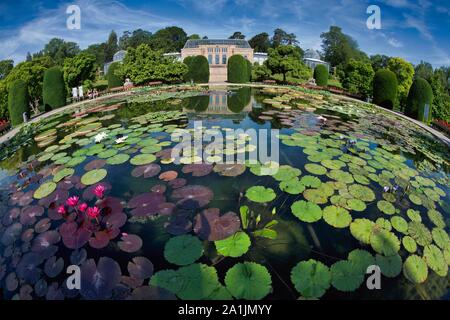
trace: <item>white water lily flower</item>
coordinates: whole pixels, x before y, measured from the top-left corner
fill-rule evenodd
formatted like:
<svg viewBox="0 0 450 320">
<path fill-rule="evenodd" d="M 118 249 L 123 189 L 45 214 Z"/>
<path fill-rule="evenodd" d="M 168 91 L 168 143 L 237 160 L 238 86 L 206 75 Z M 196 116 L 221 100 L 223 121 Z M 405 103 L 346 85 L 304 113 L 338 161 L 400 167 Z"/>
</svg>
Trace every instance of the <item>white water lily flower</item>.
<svg viewBox="0 0 450 320">
<path fill-rule="evenodd" d="M 98 134 L 94 137 L 95 142 L 98 143 L 104 140 L 107 136 L 108 135 L 104 132 L 102 132 Z"/>
<path fill-rule="evenodd" d="M 124 136 L 115 140 L 116 144 L 120 144 L 125 142 L 125 141 L 128 137 L 129 136 Z"/>
</svg>

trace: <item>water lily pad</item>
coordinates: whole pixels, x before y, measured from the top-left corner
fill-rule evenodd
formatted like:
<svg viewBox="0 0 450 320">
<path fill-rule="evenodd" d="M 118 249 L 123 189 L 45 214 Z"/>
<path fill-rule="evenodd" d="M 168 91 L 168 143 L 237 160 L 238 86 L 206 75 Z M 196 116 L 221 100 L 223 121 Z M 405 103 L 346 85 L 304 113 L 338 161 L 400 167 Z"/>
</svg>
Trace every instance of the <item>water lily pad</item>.
<svg viewBox="0 0 450 320">
<path fill-rule="evenodd" d="M 200 240 L 196 237 L 189 235 L 181 235 L 176 237 L 172 238 L 166 243 L 164 251 L 164 258 L 171 263 L 178 265 L 188 265 L 193 263 L 201 257 L 203 253 L 203 246 Z"/>
<path fill-rule="evenodd" d="M 122 154 L 117 154 L 111 157 L 106 160 L 106 163 L 110 165 L 119 165 L 124 163 L 128 161 L 130 157 L 128 154 L 126 154 L 120 153 Z"/>
<path fill-rule="evenodd" d="M 225 213 L 224 215 L 220 215 L 220 210 L 216 208 L 209 208 L 204 210 L 199 214 L 195 218 L 194 232 L 202 239 L 210 241 L 217 241 L 225 239 L 236 233 L 240 227 L 240 220 L 236 213 L 232 212 Z"/>
<path fill-rule="evenodd" d="M 316 204 L 324 204 L 328 202 L 328 197 L 322 190 L 316 189 L 308 189 L 303 192 L 303 195 L 305 199 Z"/>
<path fill-rule="evenodd" d="M 359 199 L 365 202 L 370 202 L 375 200 L 375 195 L 374 193 L 369 187 L 357 184 L 354 184 L 349 186 L 348 190 L 349 192 L 354 198 Z"/>
<path fill-rule="evenodd" d="M 150 278 L 153 275 L 154 267 L 150 260 L 144 257 L 133 257 L 132 262 L 128 262 L 127 269 L 131 277 L 142 280 Z"/>
<path fill-rule="evenodd" d="M 60 181 L 66 177 L 68 177 L 74 174 L 75 170 L 71 168 L 62 168 L 64 169 L 60 170 L 54 175 L 53 180 L 56 183 Z"/>
<path fill-rule="evenodd" d="M 244 232 L 239 231 L 233 235 L 225 239 L 216 241 L 215 242 L 216 249 L 218 253 L 224 256 L 237 258 L 241 256 L 247 252 L 251 244 L 249 236 Z"/>
<path fill-rule="evenodd" d="M 365 274 L 367 271 L 368 267 L 375 264 L 375 259 L 372 255 L 372 254 L 365 250 L 359 249 L 355 249 L 349 253 L 348 258 L 347 260 L 352 263 L 354 267 L 358 269 L 361 273 Z"/>
<path fill-rule="evenodd" d="M 119 264 L 111 258 L 105 257 L 101 257 L 96 265 L 94 259 L 87 260 L 81 267 L 81 286 L 80 293 L 85 299 L 96 300 L 105 300 L 111 298 L 113 289 L 119 284 L 121 276 L 121 270 Z"/>
<path fill-rule="evenodd" d="M 197 185 L 188 185 L 177 189 L 173 191 L 172 196 L 174 199 L 178 200 L 178 205 L 184 206 L 204 207 L 214 198 L 214 194 L 211 189 L 205 186 Z"/>
<path fill-rule="evenodd" d="M 286 165 L 282 165 L 284 166 L 280 166 L 277 173 L 273 175 L 273 178 L 278 181 L 285 181 L 290 180 L 296 178 L 300 176 L 301 172 L 299 169 Z"/>
<path fill-rule="evenodd" d="M 290 194 L 294 194 L 294 195 L 302 193 L 305 189 L 305 185 L 302 184 L 298 178 L 292 178 L 294 179 L 286 180 L 282 181 L 280 184 L 280 189 L 285 192 Z"/>
<path fill-rule="evenodd" d="M 350 199 L 348 200 L 347 201 L 347 207 L 352 210 L 356 211 L 361 212 L 365 211 L 367 207 L 365 203 L 361 200 L 357 199 Z"/>
<path fill-rule="evenodd" d="M 222 176 L 229 177 L 235 177 L 241 175 L 245 172 L 246 168 L 246 166 L 242 164 L 215 164 L 213 171 L 217 173 Z"/>
<path fill-rule="evenodd" d="M 246 191 L 246 197 L 252 201 L 254 202 L 261 203 L 266 203 L 271 201 L 275 199 L 276 195 L 272 188 L 266 188 L 262 186 L 255 186 L 250 188 Z"/>
<path fill-rule="evenodd" d="M 422 220 L 420 212 L 416 210 L 412 209 L 408 209 L 407 211 L 407 215 L 411 221 L 422 222 Z"/>
<path fill-rule="evenodd" d="M 150 178 L 155 176 L 159 174 L 161 170 L 161 167 L 157 164 L 148 164 L 150 165 L 139 166 L 133 169 L 131 173 L 132 176 L 138 178 L 136 177 Z"/>
<path fill-rule="evenodd" d="M 331 273 L 331 282 L 334 287 L 340 291 L 348 292 L 356 290 L 360 287 L 364 280 L 364 274 L 349 261 L 340 261 L 333 264 L 330 269 Z"/>
<path fill-rule="evenodd" d="M 433 223 L 434 224 L 438 227 L 441 228 L 445 228 L 446 226 L 446 224 L 442 215 L 439 211 L 432 209 L 428 211 L 428 216 Z"/>
<path fill-rule="evenodd" d="M 391 218 L 391 223 L 393 228 L 399 232 L 403 233 L 407 233 L 408 229 L 408 224 L 406 220 L 399 216 L 395 216 Z"/>
<path fill-rule="evenodd" d="M 448 234 L 444 229 L 438 228 L 434 228 L 432 231 L 432 235 L 433 239 L 437 246 L 441 248 L 441 249 L 445 249 L 446 247 L 450 247 L 450 238 Z"/>
<path fill-rule="evenodd" d="M 372 232 L 370 238 L 370 243 L 373 249 L 378 253 L 387 256 L 391 256 L 397 254 L 400 248 L 400 243 L 399 239 L 395 235 L 395 234 L 377 226 L 372 229 Z"/>
<path fill-rule="evenodd" d="M 415 240 L 411 237 L 410 236 L 406 236 L 402 238 L 402 243 L 405 249 L 410 253 L 415 253 L 417 249 L 417 245 Z"/>
<path fill-rule="evenodd" d="M 380 200 L 379 202 L 378 200 L 377 206 L 380 211 L 388 215 L 392 215 L 395 214 L 395 207 L 389 202 L 384 200 Z"/>
<path fill-rule="evenodd" d="M 406 278 L 413 283 L 418 284 L 425 282 L 428 276 L 428 268 L 426 263 L 424 259 L 419 256 L 415 255 L 410 255 L 405 261 L 403 265 L 403 273 Z"/>
<path fill-rule="evenodd" d="M 291 280 L 294 285 L 296 289 L 303 297 L 310 298 L 318 298 L 324 295 L 330 286 L 331 280 L 331 275 L 330 271 L 328 267 L 322 263 L 311 259 L 307 261 L 302 261 L 297 264 L 291 271 Z"/>
<path fill-rule="evenodd" d="M 375 223 L 367 219 L 355 219 L 350 225 L 350 230 L 352 235 L 358 240 L 366 244 L 370 244 L 370 237 L 373 227 L 374 229 Z"/>
<path fill-rule="evenodd" d="M 442 277 L 446 276 L 448 272 L 448 266 L 446 262 L 443 254 L 441 250 L 436 246 L 432 244 L 425 247 L 423 257 L 429 268 L 435 272 L 437 274 Z"/>
<path fill-rule="evenodd" d="M 118 247 L 123 251 L 128 253 L 132 253 L 137 251 L 141 249 L 143 243 L 141 238 L 139 236 L 135 235 L 123 234 L 125 235 L 122 235 L 121 241 L 118 242 Z"/>
<path fill-rule="evenodd" d="M 349 226 L 352 221 L 352 217 L 346 209 L 332 205 L 333 206 L 328 206 L 324 208 L 323 213 L 323 217 L 326 222 L 332 226 L 336 228 L 344 228 Z"/>
<path fill-rule="evenodd" d="M 316 188 L 320 187 L 322 183 L 319 178 L 312 176 L 306 175 L 308 176 L 303 176 L 300 181 L 301 183 L 302 184 L 307 187 Z"/>
<path fill-rule="evenodd" d="M 64 267 L 64 262 L 63 258 L 61 258 L 57 259 L 55 255 L 47 260 L 44 266 L 44 269 L 47 276 L 51 278 L 54 278 L 59 275 L 62 271 Z"/>
<path fill-rule="evenodd" d="M 425 225 L 419 222 L 414 221 L 409 223 L 408 228 L 408 233 L 417 243 L 418 244 L 422 246 L 426 246 L 432 243 L 432 235 L 431 233 Z"/>
<path fill-rule="evenodd" d="M 225 285 L 228 290 L 236 299 L 257 300 L 264 298 L 270 292 L 272 280 L 270 274 L 267 269 L 263 266 L 253 262 L 245 262 L 243 263 L 238 263 L 228 270 L 225 277 Z"/>
<path fill-rule="evenodd" d="M 305 170 L 313 174 L 318 175 L 322 175 L 326 174 L 327 170 L 326 168 L 320 165 L 312 163 L 310 163 L 305 165 Z"/>
<path fill-rule="evenodd" d="M 137 155 L 130 160 L 130 162 L 132 165 L 136 165 L 136 166 L 148 164 L 153 162 L 156 160 L 156 156 L 152 154 L 141 154 Z"/>
<path fill-rule="evenodd" d="M 197 177 L 201 177 L 206 176 L 212 172 L 213 168 L 214 167 L 210 164 L 204 163 L 200 164 L 190 164 L 183 166 L 182 171 L 182 172 L 187 174 L 192 172 L 192 176 Z"/>
<path fill-rule="evenodd" d="M 376 265 L 378 265 L 383 275 L 390 278 L 394 278 L 396 277 L 401 273 L 402 269 L 402 261 L 401 257 L 397 254 L 398 255 L 388 256 L 388 257 L 381 255 L 377 254 L 376 257 Z"/>
<path fill-rule="evenodd" d="M 95 169 L 85 173 L 81 178 L 81 183 L 82 183 L 87 186 L 89 186 L 97 183 L 103 180 L 107 175 L 107 171 L 104 169 Z"/>
<path fill-rule="evenodd" d="M 297 201 L 292 204 L 291 209 L 293 214 L 302 221 L 310 223 L 316 222 L 322 218 L 322 209 L 318 205 L 314 203 L 301 200 L 302 201 Z"/>
<path fill-rule="evenodd" d="M 39 186 L 39 187 L 34 193 L 33 197 L 36 199 L 42 199 L 48 196 L 55 191 L 55 190 L 57 186 L 54 182 L 47 182 L 43 184 Z"/>
</svg>

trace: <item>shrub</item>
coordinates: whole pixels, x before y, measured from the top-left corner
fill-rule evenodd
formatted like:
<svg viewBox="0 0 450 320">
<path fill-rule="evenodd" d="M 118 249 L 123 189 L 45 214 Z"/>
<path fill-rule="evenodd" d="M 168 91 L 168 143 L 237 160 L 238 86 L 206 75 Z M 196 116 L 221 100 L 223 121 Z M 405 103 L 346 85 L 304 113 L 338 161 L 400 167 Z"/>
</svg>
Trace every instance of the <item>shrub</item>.
<svg viewBox="0 0 450 320">
<path fill-rule="evenodd" d="M 0 120 L 9 118 L 8 107 L 8 93 L 6 80 L 0 80 Z"/>
<path fill-rule="evenodd" d="M 245 83 L 249 81 L 248 68 L 248 66 L 246 60 L 243 56 L 239 55 L 234 55 L 229 58 L 228 65 L 228 82 L 233 83 Z"/>
<path fill-rule="evenodd" d="M 58 67 L 53 67 L 46 70 L 44 74 L 43 83 L 43 101 L 46 111 L 59 108 L 66 104 L 66 88 L 64 83 L 63 74 L 62 70 Z"/>
<path fill-rule="evenodd" d="M 29 100 L 27 84 L 22 80 L 17 80 L 12 82 L 9 89 L 8 98 L 8 106 L 10 118 L 12 126 L 20 125 L 23 121 L 23 113 L 25 112 L 29 115 Z"/>
<path fill-rule="evenodd" d="M 405 114 L 410 117 L 419 120 L 423 122 L 430 122 L 432 119 L 432 110 L 433 94 L 432 89 L 430 85 L 425 79 L 418 77 L 414 81 L 410 89 L 407 99 L 405 111 Z M 428 115 L 424 115 L 426 103 L 429 105 Z"/>
<path fill-rule="evenodd" d="M 397 99 L 397 89 L 398 85 L 396 75 L 392 71 L 385 69 L 380 69 L 375 75 L 373 83 L 373 102 L 376 104 L 388 109 L 393 109 L 396 103 Z"/>
<path fill-rule="evenodd" d="M 208 60 L 203 56 L 199 55 L 194 57 L 188 57 L 184 60 L 184 64 L 188 65 L 188 71 L 185 76 L 185 81 L 188 82 L 193 81 L 196 83 L 208 83 L 210 76 L 210 72 Z"/>
<path fill-rule="evenodd" d="M 328 70 L 326 66 L 324 65 L 318 65 L 314 70 L 314 78 L 318 86 L 327 86 L 328 82 Z"/>
<path fill-rule="evenodd" d="M 108 88 L 114 88 L 123 86 L 123 83 L 122 78 L 115 74 L 115 72 L 120 66 L 120 62 L 114 62 L 109 66 L 108 71 L 106 76 L 108 83 Z"/>
<path fill-rule="evenodd" d="M 247 81 L 245 82 L 250 82 L 252 78 L 252 72 L 253 68 L 252 63 L 248 60 L 246 58 L 247 70 L 247 79 L 246 77 Z"/>
</svg>

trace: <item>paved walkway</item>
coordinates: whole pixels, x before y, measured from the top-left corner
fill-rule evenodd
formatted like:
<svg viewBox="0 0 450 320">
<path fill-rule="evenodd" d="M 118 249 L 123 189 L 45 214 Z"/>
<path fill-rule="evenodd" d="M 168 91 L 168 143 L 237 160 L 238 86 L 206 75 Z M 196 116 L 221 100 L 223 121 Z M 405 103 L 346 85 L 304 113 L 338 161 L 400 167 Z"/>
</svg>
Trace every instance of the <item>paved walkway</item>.
<svg viewBox="0 0 450 320">
<path fill-rule="evenodd" d="M 409 120 L 430 133 L 450 147 L 450 139 L 442 133 L 419 121 L 410 118 L 400 113 L 377 106 L 372 104 L 348 97 L 339 95 L 331 94 L 331 95 L 351 101 L 368 104 L 380 109 L 380 110 L 394 114 L 404 119 Z M 129 91 L 103 96 L 93 100 L 87 100 L 69 105 L 40 115 L 30 120 L 28 123 L 34 123 L 51 116 L 64 111 L 81 106 L 86 103 L 93 102 L 127 95 L 131 92 Z M 199 86 L 206 87 L 230 87 L 234 86 L 239 87 L 245 86 L 254 88 L 261 87 L 271 87 L 278 88 L 276 87 L 284 88 L 283 86 L 258 84 L 232 84 L 224 82 L 215 82 L 217 83 L 199 84 Z M 6 134 L 0 137 L 0 144 L 8 141 L 20 131 L 21 126 L 11 130 Z"/>
</svg>

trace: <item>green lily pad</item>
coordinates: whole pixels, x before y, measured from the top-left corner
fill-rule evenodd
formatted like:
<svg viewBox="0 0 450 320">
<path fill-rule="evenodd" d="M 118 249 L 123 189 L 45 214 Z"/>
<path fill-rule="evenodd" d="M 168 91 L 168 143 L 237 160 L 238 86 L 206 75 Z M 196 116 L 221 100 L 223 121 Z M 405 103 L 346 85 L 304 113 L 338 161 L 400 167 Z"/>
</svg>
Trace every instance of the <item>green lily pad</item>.
<svg viewBox="0 0 450 320">
<path fill-rule="evenodd" d="M 299 179 L 298 178 L 294 178 L 289 180 L 285 180 L 280 183 L 280 189 L 284 192 L 295 195 L 298 194 L 302 193 L 305 189 L 305 185 L 301 183 Z"/>
<path fill-rule="evenodd" d="M 322 183 L 319 178 L 312 176 L 311 176 L 308 175 L 301 178 L 300 183 L 307 187 L 316 188 L 320 187 L 320 186 Z"/>
<path fill-rule="evenodd" d="M 251 244 L 250 237 L 244 232 L 240 231 L 229 237 L 225 239 L 214 242 L 218 253 L 224 256 L 231 257 L 235 257 L 233 258 L 239 257 L 245 254 L 248 250 Z"/>
<path fill-rule="evenodd" d="M 441 228 L 445 228 L 446 226 L 446 224 L 443 217 L 441 213 L 436 210 L 432 209 L 428 211 L 428 216 L 433 223 L 438 227 Z"/>
<path fill-rule="evenodd" d="M 67 168 L 68 167 L 74 167 L 82 163 L 86 160 L 86 157 L 84 156 L 76 156 L 78 157 L 74 157 L 65 164 Z"/>
<path fill-rule="evenodd" d="M 411 221 L 422 222 L 422 220 L 420 212 L 416 210 L 412 209 L 408 209 L 407 211 L 407 215 L 408 217 Z"/>
<path fill-rule="evenodd" d="M 443 254 L 441 250 L 436 246 L 432 244 L 425 247 L 423 257 L 429 268 L 435 272 L 437 274 L 442 277 L 446 276 L 448 272 L 448 266 L 446 262 Z"/>
<path fill-rule="evenodd" d="M 53 180 L 56 184 L 57 183 L 66 177 L 71 176 L 74 174 L 75 170 L 71 168 L 65 168 L 60 170 L 54 175 Z"/>
<path fill-rule="evenodd" d="M 156 160 L 156 156 L 152 154 L 139 154 L 132 158 L 130 161 L 131 164 L 136 166 L 148 164 L 153 162 Z"/>
<path fill-rule="evenodd" d="M 392 230 L 392 226 L 389 220 L 380 217 L 380 218 L 377 219 L 375 223 L 376 223 L 376 225 L 388 231 L 390 231 Z"/>
<path fill-rule="evenodd" d="M 391 256 L 397 254 L 400 249 L 400 243 L 399 239 L 395 235 L 395 234 L 382 228 L 378 227 L 374 227 L 371 234 L 370 239 L 370 243 L 373 249 L 378 253 L 387 256 Z"/>
<path fill-rule="evenodd" d="M 419 256 L 415 255 L 410 255 L 406 260 L 403 265 L 403 273 L 406 278 L 413 283 L 418 284 L 425 282 L 428 276 L 428 268 L 426 263 L 424 259 Z"/>
<path fill-rule="evenodd" d="M 361 200 L 357 199 L 350 199 L 348 200 L 347 201 L 347 207 L 352 210 L 356 211 L 361 212 L 365 211 L 367 207 L 365 203 Z"/>
<path fill-rule="evenodd" d="M 414 194 L 410 194 L 409 197 L 409 198 L 411 201 L 413 203 L 417 205 L 422 205 L 422 200 L 418 195 Z"/>
<path fill-rule="evenodd" d="M 370 237 L 373 227 L 374 229 L 375 223 L 367 219 L 355 219 L 350 225 L 350 231 L 353 237 L 362 242 L 366 244 L 370 244 Z"/>
<path fill-rule="evenodd" d="M 128 161 L 130 157 L 128 154 L 124 154 L 120 153 L 122 154 L 117 154 L 111 157 L 106 160 L 106 163 L 110 165 L 119 165 L 124 163 Z"/>
<path fill-rule="evenodd" d="M 266 203 L 271 201 L 275 199 L 276 195 L 272 188 L 266 188 L 262 186 L 255 186 L 250 188 L 246 191 L 246 197 L 252 201 L 254 202 L 261 203 Z"/>
<path fill-rule="evenodd" d="M 352 221 L 352 217 L 346 209 L 332 205 L 332 206 L 325 207 L 323 211 L 323 217 L 326 222 L 336 228 L 344 228 L 349 226 Z"/>
<path fill-rule="evenodd" d="M 200 258 L 203 254 L 203 246 L 201 242 L 198 238 L 191 235 L 180 235 L 182 236 L 173 237 L 166 243 L 164 251 L 164 256 L 168 262 L 178 265 L 188 265 L 193 263 Z"/>
<path fill-rule="evenodd" d="M 220 301 L 233 300 L 233 298 L 226 288 L 221 284 L 220 283 L 206 299 L 207 300 L 218 300 Z"/>
<path fill-rule="evenodd" d="M 373 265 L 375 264 L 375 260 L 373 256 L 368 251 L 360 249 L 355 249 L 349 253 L 348 258 L 347 260 L 352 263 L 354 267 L 358 269 L 361 273 L 365 274 L 369 266 Z"/>
<path fill-rule="evenodd" d="M 391 218 L 391 223 L 393 228 L 399 232 L 406 234 L 408 230 L 408 224 L 406 220 L 399 216 L 395 216 Z"/>
<path fill-rule="evenodd" d="M 39 187 L 34 193 L 33 197 L 38 200 L 46 197 L 55 191 L 55 190 L 57 186 L 54 182 L 47 182 L 43 184 L 39 186 Z"/>
<path fill-rule="evenodd" d="M 375 195 L 374 193 L 369 187 L 357 184 L 354 184 L 349 186 L 348 190 L 351 195 L 355 198 L 361 200 L 365 202 L 370 202 L 375 200 Z"/>
<path fill-rule="evenodd" d="M 37 159 L 40 162 L 44 162 L 51 159 L 54 155 L 53 153 L 46 153 L 44 154 Z"/>
<path fill-rule="evenodd" d="M 445 249 L 446 247 L 450 247 L 450 239 L 448 234 L 444 229 L 438 228 L 434 228 L 432 231 L 432 235 L 433 239 L 437 246 L 441 248 L 441 249 Z"/>
<path fill-rule="evenodd" d="M 294 285 L 296 289 L 303 297 L 310 298 L 318 298 L 324 295 L 330 286 L 331 280 L 331 275 L 330 271 L 328 267 L 322 263 L 311 259 L 307 261 L 302 261 L 297 264 L 291 271 L 291 280 Z"/>
<path fill-rule="evenodd" d="M 322 175 L 326 174 L 327 170 L 326 168 L 320 165 L 312 163 L 310 163 L 305 165 L 305 170 L 313 174 L 318 175 Z"/>
<path fill-rule="evenodd" d="M 98 152 L 98 157 L 102 159 L 106 159 L 111 157 L 117 154 L 118 152 L 117 150 L 113 149 L 110 149 L 103 151 L 99 153 Z"/>
<path fill-rule="evenodd" d="M 432 243 L 432 235 L 431 233 L 425 225 L 419 222 L 414 221 L 409 223 L 408 228 L 408 233 L 417 243 L 418 244 L 422 246 L 426 246 Z"/>
<path fill-rule="evenodd" d="M 272 280 L 270 274 L 267 269 L 263 266 L 253 262 L 245 262 L 243 263 L 238 263 L 228 270 L 225 277 L 225 285 L 228 290 L 236 299 L 257 300 L 264 298 L 270 292 Z"/>
<path fill-rule="evenodd" d="M 343 260 L 333 264 L 330 269 L 332 278 L 331 282 L 334 287 L 340 291 L 346 292 L 350 292 L 355 290 L 360 287 L 364 280 L 364 274 L 357 268 L 355 268 L 352 262 Z"/>
<path fill-rule="evenodd" d="M 309 190 L 305 190 L 303 193 L 304 198 L 309 201 L 318 204 L 324 204 L 328 202 L 328 198 L 321 190 L 317 189 L 307 189 Z"/>
<path fill-rule="evenodd" d="M 103 180 L 107 175 L 107 171 L 104 169 L 97 169 L 86 172 L 81 178 L 81 181 L 84 185 L 89 186 L 97 183 Z"/>
<path fill-rule="evenodd" d="M 293 214 L 302 221 L 310 223 L 316 222 L 322 218 L 322 209 L 318 205 L 314 203 L 301 200 L 302 201 L 297 201 L 292 204 L 291 209 Z"/>
<path fill-rule="evenodd" d="M 377 206 L 380 211 L 388 215 L 392 215 L 395 214 L 395 207 L 389 202 L 384 200 L 380 200 L 379 202 L 378 200 Z"/>
<path fill-rule="evenodd" d="M 299 176 L 300 176 L 301 172 L 300 170 L 287 165 L 284 165 L 279 167 L 278 172 L 274 175 L 273 176 L 274 179 L 278 181 L 284 181 L 293 179 Z"/>
<path fill-rule="evenodd" d="M 402 243 L 405 249 L 410 253 L 415 253 L 417 250 L 417 246 L 416 242 L 413 238 L 409 236 L 406 236 L 402 238 Z"/>
<path fill-rule="evenodd" d="M 351 174 L 347 172 L 345 172 L 341 170 L 332 170 L 327 173 L 327 176 L 332 179 L 346 184 L 350 184 L 354 182 L 354 180 Z"/>
<path fill-rule="evenodd" d="M 402 261 L 401 257 L 397 254 L 398 255 L 388 256 L 388 257 L 381 255 L 377 254 L 376 257 L 376 266 L 377 264 L 380 268 L 381 272 L 384 276 L 391 278 L 395 278 L 396 277 L 401 273 L 402 269 Z"/>
</svg>

